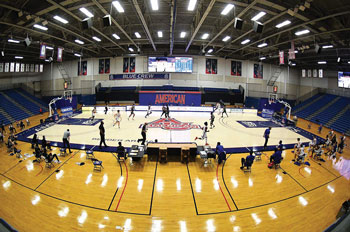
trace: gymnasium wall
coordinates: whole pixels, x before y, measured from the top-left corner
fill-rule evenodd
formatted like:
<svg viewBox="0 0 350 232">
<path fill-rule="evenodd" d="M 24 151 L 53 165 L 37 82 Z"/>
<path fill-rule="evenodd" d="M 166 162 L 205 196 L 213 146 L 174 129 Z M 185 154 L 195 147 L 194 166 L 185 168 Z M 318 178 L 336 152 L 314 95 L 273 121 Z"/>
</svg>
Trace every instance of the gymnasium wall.
<svg viewBox="0 0 350 232">
<path fill-rule="evenodd" d="M 34 82 L 40 81 L 42 78 L 42 74 L 40 73 L 0 73 L 0 90 L 22 87 L 26 87 L 34 90 L 35 86 Z"/>
<path fill-rule="evenodd" d="M 94 87 L 101 82 L 101 87 L 124 86 L 155 86 L 167 84 L 172 84 L 176 86 L 187 86 L 238 89 L 241 84 L 246 90 L 247 96 L 258 97 L 267 97 L 266 91 L 272 92 L 272 87 L 267 87 L 267 82 L 278 66 L 267 64 L 263 64 L 263 79 L 253 79 L 253 72 L 254 63 L 259 63 L 252 61 L 242 61 L 242 77 L 231 76 L 231 59 L 217 58 L 218 62 L 218 74 L 205 74 L 205 65 L 206 57 L 199 56 L 195 56 L 193 63 L 193 73 L 189 74 L 171 73 L 169 80 L 115 80 L 109 81 L 109 74 L 98 74 L 98 66 L 99 59 L 82 59 L 82 61 L 87 61 L 87 76 L 78 76 L 78 60 L 65 62 L 62 63 L 66 70 L 68 75 L 72 78 L 72 84 L 75 94 L 81 94 L 85 95 L 94 94 Z M 51 73 L 51 65 L 45 65 L 42 80 L 41 87 L 43 95 L 47 96 L 52 95 L 60 95 L 63 90 L 63 84 L 64 82 L 56 64 L 52 64 L 52 76 Z M 283 68 L 282 73 L 276 83 L 279 89 L 280 97 L 291 99 L 295 99 L 298 95 L 299 71 L 295 69 L 290 69 L 289 76 L 287 68 Z M 122 74 L 123 62 L 123 57 L 111 58 L 110 66 L 111 74 Z M 147 63 L 148 58 L 144 56 L 136 56 L 136 69 L 135 73 L 148 73 Z"/>
</svg>

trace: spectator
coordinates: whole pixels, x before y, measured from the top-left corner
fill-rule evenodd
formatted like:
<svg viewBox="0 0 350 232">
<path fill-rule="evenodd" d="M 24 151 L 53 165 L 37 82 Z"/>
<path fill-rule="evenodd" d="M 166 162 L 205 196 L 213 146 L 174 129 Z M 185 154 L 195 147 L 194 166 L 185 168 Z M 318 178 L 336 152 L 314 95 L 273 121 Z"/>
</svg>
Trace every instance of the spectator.
<svg viewBox="0 0 350 232">
<path fill-rule="evenodd" d="M 118 159 L 119 161 L 120 157 L 124 157 L 125 160 L 126 158 L 125 149 L 121 142 L 118 142 L 119 147 L 118 145 L 117 150 L 118 151 L 116 151 L 118 155 Z"/>
<path fill-rule="evenodd" d="M 42 146 L 43 147 L 41 148 L 46 150 L 46 148 L 50 150 L 52 150 L 49 142 L 47 142 L 45 136 L 43 136 L 42 143 L 41 142 Z"/>
<path fill-rule="evenodd" d="M 1 131 L 0 132 L 0 142 L 4 142 L 4 137 Z"/>
<path fill-rule="evenodd" d="M 223 160 L 225 161 L 226 159 L 226 153 L 223 146 L 222 146 L 220 142 L 217 142 L 216 150 L 216 154 L 218 154 L 218 165 L 219 163 L 220 165 Z"/>
<path fill-rule="evenodd" d="M 41 107 L 40 106 L 39 112 L 42 116 L 43 112 L 43 111 Z"/>
<path fill-rule="evenodd" d="M 22 120 L 20 123 L 20 127 L 22 131 L 25 127 L 25 125 Z"/>
<path fill-rule="evenodd" d="M 10 134 L 17 133 L 16 129 L 15 128 L 12 123 L 9 125 L 9 128 Z"/>
<path fill-rule="evenodd" d="M 42 155 L 44 156 L 48 163 L 51 163 L 55 157 L 58 163 L 62 163 L 61 162 L 58 158 L 56 154 L 51 155 L 53 154 L 52 153 L 48 154 L 47 153 L 45 150 Z"/>
<path fill-rule="evenodd" d="M 241 161 L 242 166 L 239 168 L 244 169 L 242 168 L 247 167 L 248 170 L 252 165 L 254 161 L 255 157 L 254 155 L 253 157 L 253 151 L 251 150 L 249 155 L 245 158 L 242 158 Z"/>
<path fill-rule="evenodd" d="M 69 141 L 70 137 L 70 132 L 68 128 L 67 131 L 64 132 L 63 139 L 63 145 L 64 149 L 65 149 L 67 145 L 67 149 L 68 148 L 70 153 L 72 153 L 71 148 L 70 150 L 70 145 Z"/>
<path fill-rule="evenodd" d="M 345 139 L 346 139 L 345 135 L 343 134 L 344 135 L 340 137 L 340 139 L 338 147 L 338 152 L 341 153 L 343 152 L 344 147 L 345 143 Z"/>
<path fill-rule="evenodd" d="M 278 145 L 277 148 L 278 150 L 282 151 L 283 149 L 283 147 L 282 140 L 280 140 Z"/>
<path fill-rule="evenodd" d="M 294 151 L 293 151 L 295 156 L 294 157 L 295 160 L 298 156 L 300 152 L 301 145 L 300 138 L 297 138 L 297 145 L 296 143 L 294 147 Z"/>
<path fill-rule="evenodd" d="M 282 150 L 276 149 L 275 150 L 275 151 L 273 155 L 271 155 L 270 159 L 270 163 L 272 163 L 273 161 L 274 165 L 279 164 L 280 164 L 282 159 L 283 159 L 282 156 Z"/>
<path fill-rule="evenodd" d="M 318 133 L 321 134 L 323 126 L 321 123 L 318 129 Z"/>
<path fill-rule="evenodd" d="M 27 127 L 30 126 L 30 122 L 28 118 L 26 120 Z"/>
<path fill-rule="evenodd" d="M 34 145 L 38 145 L 38 140 L 36 132 L 33 136 L 31 144 L 32 144 L 32 148 L 34 148 Z"/>
</svg>

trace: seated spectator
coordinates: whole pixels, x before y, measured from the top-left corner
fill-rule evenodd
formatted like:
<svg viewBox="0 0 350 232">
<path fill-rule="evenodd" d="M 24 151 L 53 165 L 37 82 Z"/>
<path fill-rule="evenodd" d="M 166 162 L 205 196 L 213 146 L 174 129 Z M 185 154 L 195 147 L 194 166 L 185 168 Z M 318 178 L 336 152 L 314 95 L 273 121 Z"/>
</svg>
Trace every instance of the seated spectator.
<svg viewBox="0 0 350 232">
<path fill-rule="evenodd" d="M 31 143 L 32 144 L 32 148 L 34 148 L 34 145 L 38 145 L 38 140 L 36 132 L 33 136 Z"/>
<path fill-rule="evenodd" d="M 303 145 L 300 149 L 300 151 L 297 158 L 297 162 L 305 163 L 304 162 L 306 156 L 305 151 L 305 145 Z"/>
<path fill-rule="evenodd" d="M 58 163 L 62 163 L 61 162 L 58 158 L 56 154 L 51 155 L 53 154 L 52 153 L 48 154 L 47 153 L 45 149 L 42 155 L 45 157 L 45 158 L 48 163 L 51 163 L 55 157 L 58 162 Z"/>
<path fill-rule="evenodd" d="M 45 136 L 43 136 L 42 143 L 41 142 L 42 148 L 42 149 L 46 149 L 46 148 L 50 150 L 52 150 L 49 142 L 47 142 Z"/>
<path fill-rule="evenodd" d="M 218 154 L 218 164 L 221 164 L 224 159 L 225 162 L 226 158 L 226 153 L 223 146 L 222 146 L 220 142 L 218 142 L 216 148 L 216 154 Z"/>
<path fill-rule="evenodd" d="M 254 161 L 255 157 L 254 155 L 253 157 L 253 151 L 251 150 L 249 155 L 244 159 L 243 157 L 241 160 L 241 164 L 243 165 L 239 168 L 244 169 L 242 168 L 247 167 L 248 170 L 252 165 Z"/>
<path fill-rule="evenodd" d="M 323 152 L 322 147 L 320 145 L 316 145 L 314 149 L 314 153 L 311 157 L 315 159 L 320 159 L 321 155 L 322 157 Z"/>
<path fill-rule="evenodd" d="M 311 157 L 313 156 L 315 147 L 317 143 L 316 137 L 314 135 L 313 138 L 309 144 L 308 153 L 312 152 L 311 153 L 310 157 Z"/>
<path fill-rule="evenodd" d="M 346 139 L 345 135 L 343 134 L 344 135 L 340 137 L 340 139 L 338 147 L 338 152 L 341 153 L 343 152 L 344 147 L 345 143 L 345 139 Z"/>
<path fill-rule="evenodd" d="M 29 119 L 26 119 L 26 122 L 27 126 L 30 126 L 30 122 Z"/>
<path fill-rule="evenodd" d="M 271 155 L 270 159 L 270 163 L 272 163 L 273 161 L 274 165 L 279 164 L 280 164 L 283 158 L 282 157 L 282 151 L 278 149 L 275 149 L 275 151 L 273 155 Z"/>
<path fill-rule="evenodd" d="M 294 148 L 294 152 L 293 150 L 295 157 L 294 155 L 294 159 L 296 159 L 300 153 L 301 144 L 300 139 L 301 138 L 297 138 L 297 144 L 295 144 Z"/>
<path fill-rule="evenodd" d="M 17 133 L 16 129 L 15 128 L 12 123 L 9 125 L 9 128 L 10 134 Z"/>
<path fill-rule="evenodd" d="M 119 161 L 120 157 L 124 157 L 124 159 L 126 159 L 125 148 L 123 147 L 121 142 L 118 142 L 119 147 L 118 145 L 117 149 L 118 159 Z"/>
<path fill-rule="evenodd" d="M 4 142 L 4 137 L 1 131 L 0 132 L 0 142 Z"/>
</svg>

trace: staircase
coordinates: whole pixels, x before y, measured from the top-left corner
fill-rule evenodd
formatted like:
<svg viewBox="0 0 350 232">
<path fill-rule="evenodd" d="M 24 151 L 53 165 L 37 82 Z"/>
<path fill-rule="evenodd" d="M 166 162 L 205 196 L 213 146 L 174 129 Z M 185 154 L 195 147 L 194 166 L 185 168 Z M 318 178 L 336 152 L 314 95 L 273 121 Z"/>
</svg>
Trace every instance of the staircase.
<svg viewBox="0 0 350 232">
<path fill-rule="evenodd" d="M 299 108 L 294 111 L 293 110 L 293 115 L 294 115 L 299 112 L 303 110 L 311 105 L 321 99 L 324 95 L 322 95 L 316 98 L 312 101 L 307 104 L 306 104 L 303 106 Z"/>
<path fill-rule="evenodd" d="M 14 105 L 19 108 L 26 113 L 31 116 L 35 115 L 34 114 L 21 105 L 17 103 L 17 102 L 13 100 L 4 93 L 2 92 L 0 92 L 1 95 L 3 96 L 10 102 Z"/>
<path fill-rule="evenodd" d="M 310 120 L 317 115 L 325 110 L 330 106 L 338 101 L 341 97 L 337 97 L 335 98 L 327 104 L 325 105 L 321 108 L 304 119 L 309 120 Z"/>
<path fill-rule="evenodd" d="M 267 84 L 269 86 L 274 86 L 275 82 L 276 82 L 282 72 L 282 70 L 279 66 L 275 71 L 274 73 L 270 78 Z"/>
<path fill-rule="evenodd" d="M 21 92 L 22 91 L 15 90 L 16 92 L 24 98 L 30 101 L 39 107 L 40 107 L 44 110 L 48 110 L 48 107 L 45 105 L 39 103 L 35 101 Z"/>
<path fill-rule="evenodd" d="M 0 108 L 0 114 L 1 114 L 5 117 L 6 117 L 7 120 L 11 122 L 15 122 L 16 120 L 4 110 L 5 109 Z"/>
<path fill-rule="evenodd" d="M 70 83 L 71 81 L 71 79 L 67 73 L 65 68 L 64 67 L 61 63 L 58 63 L 58 69 L 61 75 L 64 80 L 65 81 Z"/>
<path fill-rule="evenodd" d="M 341 111 L 333 118 L 324 125 L 326 127 L 330 128 L 331 125 L 335 122 L 342 116 L 343 116 L 345 112 L 350 109 L 350 105 L 349 105 L 346 107 Z M 348 131 L 349 133 L 350 131 L 350 130 Z"/>
</svg>

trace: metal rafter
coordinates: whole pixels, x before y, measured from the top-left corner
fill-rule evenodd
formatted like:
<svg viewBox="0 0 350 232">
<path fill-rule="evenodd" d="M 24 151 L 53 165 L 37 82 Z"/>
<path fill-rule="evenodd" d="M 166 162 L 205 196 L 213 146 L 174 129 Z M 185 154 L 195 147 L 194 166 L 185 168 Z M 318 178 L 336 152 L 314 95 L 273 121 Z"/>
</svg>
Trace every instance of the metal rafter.
<svg viewBox="0 0 350 232">
<path fill-rule="evenodd" d="M 130 40 L 133 45 L 138 49 L 139 49 L 139 47 L 135 42 L 129 35 L 120 25 L 121 24 L 118 24 L 116 20 L 111 16 L 111 20 L 114 25 L 117 26 L 120 31 L 125 35 L 128 40 Z M 96 0 L 92 0 L 95 5 L 106 15 L 110 15 L 109 14 L 105 8 Z"/>
<path fill-rule="evenodd" d="M 92 52 L 96 54 L 98 54 L 98 52 L 94 50 L 87 48 L 72 42 L 59 37 L 55 36 L 42 32 L 38 31 L 28 28 L 14 24 L 6 22 L 0 21 L 0 25 L 1 24 L 5 25 L 10 26 L 21 29 L 34 33 L 56 39 L 64 42 L 67 43 L 71 44 L 82 49 L 85 49 Z"/>
<path fill-rule="evenodd" d="M 346 12 L 342 12 L 333 14 L 323 17 L 308 21 L 289 28 L 279 32 L 273 34 L 265 37 L 261 39 L 251 43 L 236 50 L 230 54 L 235 53 L 241 50 L 249 47 L 255 44 L 265 41 L 265 40 L 276 36 L 283 33 L 291 31 L 298 28 L 303 27 L 316 22 L 324 20 L 329 18 L 336 17 L 350 13 L 350 11 L 344 11 Z"/>
<path fill-rule="evenodd" d="M 174 54 L 173 53 L 174 41 L 174 33 L 176 21 L 176 10 L 177 12 L 176 6 L 177 0 L 172 0 L 171 9 L 171 15 L 170 32 L 170 55 Z"/>
<path fill-rule="evenodd" d="M 70 11 L 68 10 L 60 4 L 55 2 L 52 0 L 48 0 L 46 1 L 53 5 L 57 7 L 73 17 L 74 18 L 80 22 L 83 21 L 80 18 Z M 113 43 L 114 45 L 118 46 L 121 50 L 125 51 L 126 50 L 110 38 L 96 28 L 92 26 L 91 29 L 93 30 L 102 36 L 106 39 Z"/>
<path fill-rule="evenodd" d="M 217 0 L 211 0 L 207 8 L 197 25 L 195 29 L 187 46 L 185 50 L 185 52 L 188 52 L 188 50 L 191 45 L 191 44 L 193 41 L 200 28 L 204 22 L 207 16 L 213 7 L 213 6 L 216 1 Z"/>
<path fill-rule="evenodd" d="M 135 8 L 140 20 L 141 21 L 147 36 L 155 52 L 156 50 L 157 52 L 157 49 L 154 42 L 152 38 L 152 36 L 148 27 L 145 19 L 142 12 L 140 7 L 137 1 L 138 0 L 132 0 L 133 4 L 133 5 Z"/>
</svg>

